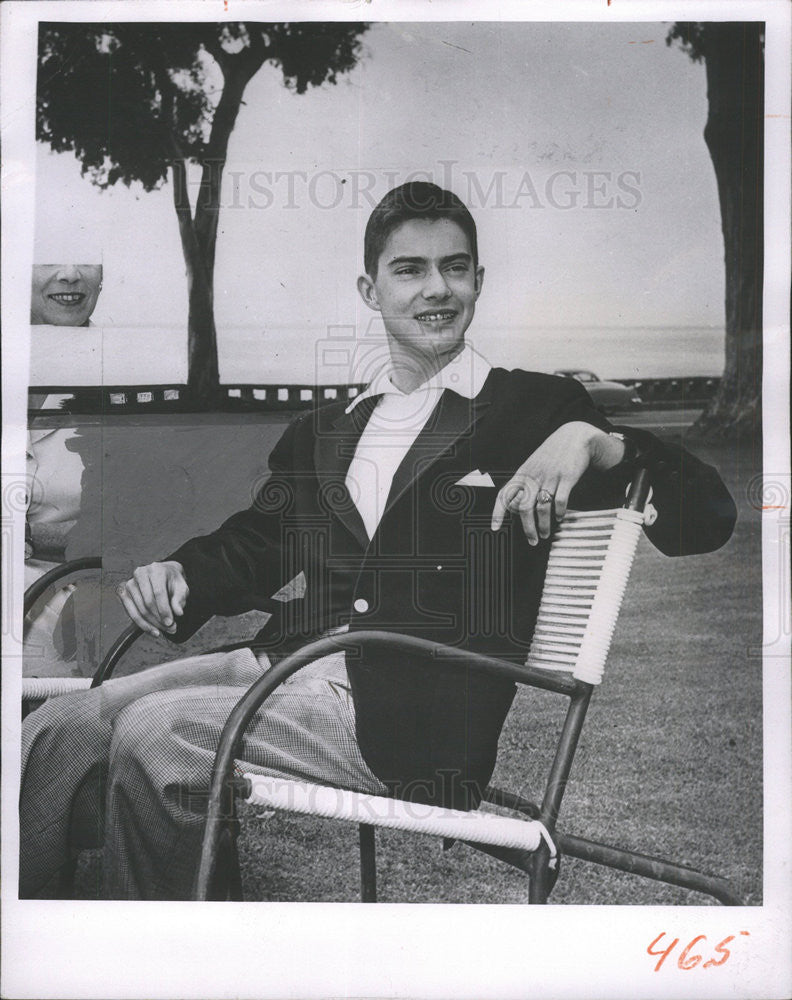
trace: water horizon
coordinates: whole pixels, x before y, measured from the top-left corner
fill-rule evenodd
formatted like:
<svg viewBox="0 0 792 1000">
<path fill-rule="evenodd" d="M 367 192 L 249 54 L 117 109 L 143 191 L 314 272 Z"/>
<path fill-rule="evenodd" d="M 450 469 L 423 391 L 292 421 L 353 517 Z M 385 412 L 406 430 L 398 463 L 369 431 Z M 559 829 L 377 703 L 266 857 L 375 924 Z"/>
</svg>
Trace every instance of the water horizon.
<svg viewBox="0 0 792 1000">
<path fill-rule="evenodd" d="M 467 341 L 494 366 L 549 372 L 565 368 L 589 369 L 601 378 L 623 380 L 722 375 L 725 330 L 711 327 L 526 327 L 470 330 Z M 184 326 L 70 328 L 38 326 L 32 328 L 30 385 L 100 385 L 183 384 L 187 378 L 187 336 Z M 359 336 L 352 325 L 326 328 L 273 328 L 249 327 L 218 330 L 220 384 L 342 384 L 368 380 L 372 368 L 359 365 L 359 357 L 384 349 L 384 337 L 375 330 Z"/>
</svg>

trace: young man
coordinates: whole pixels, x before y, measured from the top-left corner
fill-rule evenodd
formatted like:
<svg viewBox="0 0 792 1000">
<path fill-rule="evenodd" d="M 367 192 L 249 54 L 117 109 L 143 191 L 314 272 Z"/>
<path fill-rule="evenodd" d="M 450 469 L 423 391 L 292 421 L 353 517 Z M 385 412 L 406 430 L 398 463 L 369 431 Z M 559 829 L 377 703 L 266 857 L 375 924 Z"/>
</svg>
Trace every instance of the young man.
<svg viewBox="0 0 792 1000">
<path fill-rule="evenodd" d="M 105 890 L 113 897 L 186 898 L 194 875 L 203 825 L 201 808 L 178 789 L 206 789 L 219 731 L 232 706 L 274 655 L 336 628 L 392 630 L 511 659 L 523 659 L 532 634 L 553 521 L 562 519 L 568 505 L 617 505 L 638 463 L 650 468 L 658 520 L 646 533 L 667 554 L 709 551 L 725 543 L 732 529 L 735 507 L 714 469 L 640 431 L 613 432 L 576 381 L 491 367 L 464 342 L 483 283 L 474 219 L 455 195 L 419 181 L 390 191 L 372 213 L 365 235 L 365 273 L 357 283 L 365 304 L 383 315 L 390 361 L 357 399 L 319 408 L 293 422 L 270 455 L 271 476 L 250 509 L 234 515 L 212 534 L 191 540 L 165 560 L 137 569 L 118 594 L 133 621 L 152 634 L 183 640 L 214 614 L 234 614 L 254 608 L 276 611 L 250 649 L 178 661 L 45 706 L 26 719 L 22 808 L 22 894 L 38 893 L 78 845 L 74 833 L 94 810 L 105 819 Z M 282 686 L 255 719 L 242 749 L 247 766 L 361 790 L 466 808 L 477 804 L 495 763 L 498 736 L 515 691 L 512 683 L 446 669 L 436 663 L 352 660 L 329 656 L 312 675 Z M 302 573 L 304 594 L 287 604 L 272 597 Z"/>
</svg>

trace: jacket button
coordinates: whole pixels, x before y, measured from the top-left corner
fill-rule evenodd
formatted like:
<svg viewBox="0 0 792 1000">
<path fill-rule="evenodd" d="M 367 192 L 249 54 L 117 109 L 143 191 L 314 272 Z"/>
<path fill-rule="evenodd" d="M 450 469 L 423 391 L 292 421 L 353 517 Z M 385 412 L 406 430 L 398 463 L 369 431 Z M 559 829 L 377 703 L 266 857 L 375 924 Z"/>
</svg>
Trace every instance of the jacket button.
<svg viewBox="0 0 792 1000">
<path fill-rule="evenodd" d="M 354 610 L 358 613 L 362 614 L 368 611 L 369 605 L 367 601 L 363 598 L 359 598 L 354 601 Z"/>
</svg>

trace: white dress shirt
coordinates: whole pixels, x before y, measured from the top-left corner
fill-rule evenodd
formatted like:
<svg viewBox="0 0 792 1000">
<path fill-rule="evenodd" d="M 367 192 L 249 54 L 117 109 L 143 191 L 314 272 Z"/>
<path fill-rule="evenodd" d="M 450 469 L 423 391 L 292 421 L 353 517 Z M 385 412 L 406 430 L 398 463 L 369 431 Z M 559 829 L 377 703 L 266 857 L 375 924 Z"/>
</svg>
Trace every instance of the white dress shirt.
<svg viewBox="0 0 792 1000">
<path fill-rule="evenodd" d="M 346 409 L 348 414 L 365 398 L 378 394 L 382 395 L 362 433 L 346 477 L 346 485 L 358 509 L 370 540 L 376 531 L 385 508 L 395 473 L 419 434 L 426 424 L 443 391 L 448 389 L 471 400 L 478 395 L 491 369 L 489 363 L 474 351 L 468 344 L 462 351 L 424 383 L 408 394 L 399 390 L 391 380 L 392 368 L 389 364 L 377 374 L 369 385 Z"/>
</svg>

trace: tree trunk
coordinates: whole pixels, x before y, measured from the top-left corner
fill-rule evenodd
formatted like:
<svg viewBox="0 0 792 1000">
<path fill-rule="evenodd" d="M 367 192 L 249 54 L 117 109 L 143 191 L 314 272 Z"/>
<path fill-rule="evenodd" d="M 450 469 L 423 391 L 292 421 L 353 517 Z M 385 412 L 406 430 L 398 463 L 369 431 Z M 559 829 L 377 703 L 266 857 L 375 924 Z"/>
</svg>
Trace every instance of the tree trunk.
<svg viewBox="0 0 792 1000">
<path fill-rule="evenodd" d="M 216 330 L 214 321 L 211 276 L 207 276 L 203 261 L 197 262 L 201 278 L 195 276 L 196 266 L 187 260 L 187 270 L 189 294 L 188 331 L 188 388 L 191 401 L 211 409 L 219 400 L 219 373 Z"/>
<path fill-rule="evenodd" d="M 194 218 L 190 214 L 187 194 L 186 175 L 180 195 L 187 207 L 188 220 L 177 206 L 188 280 L 189 298 L 188 337 L 188 386 L 192 400 L 208 407 L 219 401 L 219 373 L 216 330 L 214 318 L 214 268 L 223 171 L 226 163 L 229 138 L 233 130 L 247 84 L 263 63 L 264 53 L 247 51 L 237 56 L 224 56 L 221 65 L 224 78 L 223 92 L 214 113 L 210 138 L 202 164 L 201 182 L 197 197 Z"/>
<path fill-rule="evenodd" d="M 763 233 L 764 65 L 761 23 L 722 23 L 703 25 L 703 44 L 707 76 L 709 112 L 704 134 L 716 174 L 724 239 L 726 291 L 725 302 L 725 365 L 720 388 L 692 430 L 693 435 L 708 438 L 753 438 L 761 433 Z"/>
<path fill-rule="evenodd" d="M 189 200 L 187 181 L 187 166 L 183 159 L 175 157 L 172 164 L 173 199 L 177 217 L 186 269 L 188 288 L 188 387 L 190 402 L 209 407 L 216 403 L 219 392 L 219 376 L 216 332 L 213 313 L 212 274 L 208 269 L 197 238 Z"/>
</svg>

